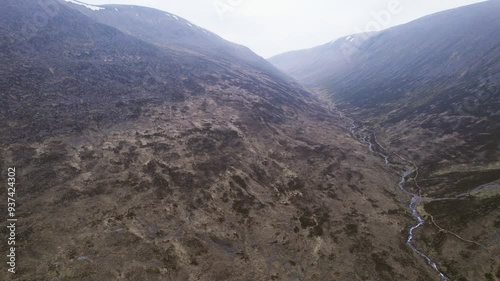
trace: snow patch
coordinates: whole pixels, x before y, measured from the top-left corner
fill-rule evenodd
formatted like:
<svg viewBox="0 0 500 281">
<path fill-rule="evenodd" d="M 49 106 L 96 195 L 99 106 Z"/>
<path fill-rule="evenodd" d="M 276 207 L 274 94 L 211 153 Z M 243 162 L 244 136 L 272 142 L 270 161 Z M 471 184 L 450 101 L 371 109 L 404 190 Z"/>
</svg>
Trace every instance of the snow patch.
<svg viewBox="0 0 500 281">
<path fill-rule="evenodd" d="M 176 20 L 180 20 L 179 19 L 177 16 L 173 15 L 173 16 Z"/>
<path fill-rule="evenodd" d="M 193 27 L 194 26 L 189 23 L 186 23 L 189 27 Z"/>
<path fill-rule="evenodd" d="M 137 15 L 139 18 L 139 14 L 136 13 L 136 17 Z"/>
<path fill-rule="evenodd" d="M 171 15 L 167 13 L 164 14 L 167 15 L 169 17 L 171 17 Z"/>
<path fill-rule="evenodd" d="M 116 9 L 115 7 L 115 11 L 118 11 L 117 7 Z"/>
<path fill-rule="evenodd" d="M 105 9 L 105 8 L 97 6 L 91 5 L 81 2 L 74 0 L 66 0 L 64 1 L 72 3 L 74 4 L 81 5 L 89 9 L 96 11 Z"/>
</svg>

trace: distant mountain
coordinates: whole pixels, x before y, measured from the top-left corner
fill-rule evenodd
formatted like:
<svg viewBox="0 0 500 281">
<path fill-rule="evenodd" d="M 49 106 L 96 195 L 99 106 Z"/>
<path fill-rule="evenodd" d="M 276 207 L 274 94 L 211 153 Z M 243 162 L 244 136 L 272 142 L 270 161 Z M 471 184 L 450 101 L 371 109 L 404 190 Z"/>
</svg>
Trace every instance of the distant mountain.
<svg viewBox="0 0 500 281">
<path fill-rule="evenodd" d="M 457 195 L 487 185 L 497 186 L 481 199 L 474 197 L 465 200 L 459 199 L 447 202 L 424 204 L 426 209 L 432 209 L 438 225 L 443 225 L 462 236 L 486 246 L 491 251 L 498 253 L 498 245 L 491 243 L 493 236 L 491 229 L 498 228 L 498 210 L 490 209 L 481 211 L 482 205 L 499 204 L 500 155 L 500 1 L 487 1 L 476 4 L 434 14 L 397 27 L 371 34 L 358 34 L 342 38 L 328 44 L 307 50 L 295 51 L 279 55 L 270 59 L 273 64 L 319 94 L 329 96 L 331 101 L 346 114 L 375 132 L 382 146 L 412 160 L 420 167 L 419 184 L 423 196 L 452 198 Z M 459 246 L 453 241 L 457 237 L 447 236 L 439 243 L 434 244 L 429 241 L 426 247 L 438 252 L 441 259 L 447 261 L 453 280 L 473 280 L 472 275 L 464 273 L 470 269 L 467 259 L 448 251 L 454 247 L 466 247 L 467 242 Z M 484 271 L 496 270 L 494 265 L 484 265 Z M 426 229 L 427 240 L 433 232 L 432 226 Z M 494 280 L 493 275 L 484 280 Z"/>
<path fill-rule="evenodd" d="M 17 168 L 17 242 L 18 273 L 1 279 L 22 280 L 170 280 L 413 280 L 437 280 L 438 276 L 423 258 L 406 245 L 408 228 L 416 223 L 407 209 L 409 199 L 396 185 L 405 166 L 399 161 L 390 166 L 351 136 L 338 116 L 334 115 L 316 98 L 264 60 L 247 49 L 229 42 L 172 14 L 133 6 L 94 6 L 75 1 L 68 2 L 20 0 L 4 0 L 0 12 L 0 164 L 2 172 L 13 166 Z M 0 231 L 2 238 L 10 235 L 4 226 Z M 0 194 L 5 195 L 8 188 L 1 188 Z"/>
<path fill-rule="evenodd" d="M 268 59 L 271 63 L 292 77 L 296 79 L 305 85 L 313 87 L 321 83 L 325 79 L 343 71 L 351 62 L 351 53 L 356 50 L 358 46 L 373 35 L 373 33 L 367 33 L 348 36 L 339 39 L 320 46 L 315 47 L 310 49 L 293 51 L 277 55 Z"/>
</svg>

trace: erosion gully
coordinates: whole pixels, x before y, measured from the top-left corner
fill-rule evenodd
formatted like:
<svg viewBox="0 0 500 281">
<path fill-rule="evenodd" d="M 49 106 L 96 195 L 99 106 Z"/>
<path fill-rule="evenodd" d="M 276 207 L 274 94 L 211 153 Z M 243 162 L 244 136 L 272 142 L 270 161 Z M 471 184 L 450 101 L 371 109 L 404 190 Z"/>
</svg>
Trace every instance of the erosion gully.
<svg viewBox="0 0 500 281">
<path fill-rule="evenodd" d="M 451 281 L 451 280 L 430 257 L 414 245 L 414 232 L 423 225 L 425 221 L 417 208 L 418 203 L 421 199 L 420 195 L 409 191 L 405 186 L 408 176 L 414 174 L 418 175 L 418 167 L 412 162 L 396 154 L 397 157 L 414 166 L 414 171 L 406 170 L 402 172 L 402 175 L 397 185 L 401 190 L 411 198 L 408 208 L 416 222 L 417 223 L 409 228 L 406 243 L 410 249 L 411 249 L 425 260 L 429 266 L 433 268 L 438 274 L 441 280 L 442 281 Z M 338 114 L 350 126 L 349 130 L 352 136 L 368 146 L 370 152 L 377 154 L 384 159 L 386 165 L 394 165 L 391 161 L 386 148 L 385 148 L 377 141 L 375 133 L 369 130 L 359 123 L 354 122 L 353 120 L 347 117 L 341 112 L 333 108 L 332 111 Z"/>
</svg>

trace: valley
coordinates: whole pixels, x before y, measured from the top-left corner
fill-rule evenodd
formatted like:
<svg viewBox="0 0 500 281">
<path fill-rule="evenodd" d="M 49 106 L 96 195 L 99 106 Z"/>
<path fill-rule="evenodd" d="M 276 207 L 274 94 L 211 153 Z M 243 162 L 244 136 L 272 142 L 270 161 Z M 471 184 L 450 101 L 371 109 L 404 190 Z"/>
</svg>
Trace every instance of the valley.
<svg viewBox="0 0 500 281">
<path fill-rule="evenodd" d="M 414 175 L 412 179 L 417 182 L 419 168 L 412 162 L 398 155 L 397 156 L 407 164 L 413 165 L 414 171 L 404 171 L 400 179 L 397 184 L 402 191 L 411 198 L 408 207 L 417 224 L 409 227 L 408 233 L 407 244 L 413 251 L 426 260 L 429 266 L 436 270 L 440 277 L 441 281 L 449 281 L 450 279 L 446 276 L 435 262 L 431 258 L 416 247 L 413 241 L 414 239 L 414 232 L 425 223 L 421 213 L 418 209 L 418 205 L 422 199 L 416 194 L 409 191 L 405 188 L 405 185 L 409 176 Z M 356 126 L 353 121 L 346 117 L 344 113 L 337 111 L 339 115 L 347 124 L 351 124 L 350 130 L 353 137 L 358 136 L 359 141 L 368 145 L 369 151 L 377 154 L 383 158 L 386 165 L 393 165 L 389 160 L 389 155 L 383 153 L 387 153 L 385 148 L 380 145 L 376 140 L 376 135 L 372 132 L 365 132 L 364 136 L 362 132 L 367 129 L 365 128 Z M 357 128 L 360 130 L 362 137 L 360 137 L 360 133 L 356 132 Z M 434 201 L 434 199 L 430 199 L 429 201 Z M 384 151 L 382 153 L 378 150 Z"/>
<path fill-rule="evenodd" d="M 384 159 L 385 164 L 390 166 L 394 169 L 403 171 L 402 175 L 397 185 L 409 198 L 409 202 L 408 207 L 417 224 L 408 227 L 408 232 L 407 245 L 422 258 L 436 271 L 442 281 L 452 280 L 446 274 L 438 263 L 418 247 L 422 241 L 414 241 L 417 239 L 422 239 L 427 243 L 427 237 L 415 234 L 419 229 L 425 226 L 432 228 L 437 228 L 438 234 L 452 236 L 465 246 L 474 248 L 482 255 L 484 259 L 488 259 L 492 262 L 493 268 L 499 261 L 498 254 L 495 254 L 494 246 L 480 243 L 474 240 L 479 238 L 467 239 L 448 229 L 457 229 L 455 223 L 446 223 L 448 230 L 437 224 L 433 215 L 428 211 L 442 205 L 441 202 L 447 202 L 443 205 L 456 205 L 456 203 L 465 200 L 469 200 L 483 196 L 488 199 L 484 207 L 485 209 L 489 208 L 488 212 L 493 212 L 499 205 L 496 200 L 500 185 L 494 182 L 482 185 L 463 193 L 447 197 L 442 198 L 424 194 L 418 178 L 420 169 L 415 162 L 404 158 L 395 151 L 392 158 L 390 154 L 391 149 L 383 146 L 377 141 L 377 137 L 373 131 L 366 127 L 360 122 L 353 121 L 343 112 L 330 105 L 332 111 L 340 116 L 353 137 L 361 143 L 364 143 L 369 151 Z M 445 208 L 438 210 L 433 210 L 436 214 L 440 214 L 441 219 L 445 219 L 456 216 L 456 214 L 446 214 Z M 460 216 L 475 212 L 473 208 L 464 210 Z M 402 162 L 392 163 L 389 159 L 396 159 Z M 406 185 L 411 185 L 413 190 L 408 190 Z M 452 274 L 457 275 L 462 273 L 455 271 Z M 482 203 L 477 202 L 476 208 Z M 328 98 L 323 97 L 328 104 Z M 432 249 L 425 248 L 433 253 Z M 494 275 L 485 274 L 486 277 Z M 459 279 L 464 279 L 463 275 Z"/>
<path fill-rule="evenodd" d="M 269 59 L 276 66 L 299 81 L 323 100 L 330 103 L 345 121 L 352 134 L 368 146 L 368 150 L 390 162 L 408 159 L 411 170 L 418 170 L 418 182 L 413 176 L 405 185 L 407 190 L 419 197 L 416 208 L 423 219 L 421 227 L 415 230 L 413 237 L 417 248 L 430 257 L 450 280 L 496 280 L 500 278 L 498 232 L 500 197 L 498 186 L 500 178 L 498 147 L 500 87 L 499 72 L 500 53 L 499 30 L 499 3 L 489 1 L 439 13 L 399 26 L 365 36 L 357 34 L 312 49 L 289 52 Z M 348 58 L 341 50 L 353 38 L 366 38 Z M 453 44 L 442 42 L 458 35 L 462 35 Z M 475 32 L 477 26 L 482 26 L 484 32 Z"/>
<path fill-rule="evenodd" d="M 401 26 L 367 35 L 347 63 L 338 51 L 356 34 L 310 50 L 289 53 L 266 60 L 244 46 L 235 44 L 173 13 L 132 5 L 92 5 L 60 0 L 5 0 L 0 15 L 0 170 L 16 167 L 16 273 L 0 272 L 0 280 L 33 281 L 107 280 L 152 281 L 252 281 L 256 280 L 319 281 L 341 280 L 492 281 L 500 280 L 500 186 L 498 100 L 499 32 L 499 4 L 487 2 L 440 13 Z M 9 238 L 9 228 L 2 227 L 0 237 Z M 0 189 L 0 197 L 8 197 L 7 189 Z M 484 22 L 492 23 L 477 32 Z M 432 28 L 435 34 L 422 36 Z M 459 31 L 466 39 L 455 38 Z"/>
</svg>

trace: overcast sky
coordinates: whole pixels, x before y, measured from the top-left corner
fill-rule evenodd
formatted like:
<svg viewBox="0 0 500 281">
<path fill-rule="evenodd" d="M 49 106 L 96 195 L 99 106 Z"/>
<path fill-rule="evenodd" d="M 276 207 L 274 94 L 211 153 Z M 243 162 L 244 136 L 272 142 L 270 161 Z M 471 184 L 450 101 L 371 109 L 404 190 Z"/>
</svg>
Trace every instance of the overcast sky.
<svg viewBox="0 0 500 281">
<path fill-rule="evenodd" d="M 308 48 L 323 44 L 343 36 L 375 29 L 382 29 L 401 24 L 426 15 L 440 11 L 483 1 L 475 0 L 344 0 L 170 0 L 82 0 L 90 4 L 130 4 L 157 8 L 180 16 L 229 40 L 249 47 L 258 54 L 266 58 L 287 51 Z"/>
</svg>

